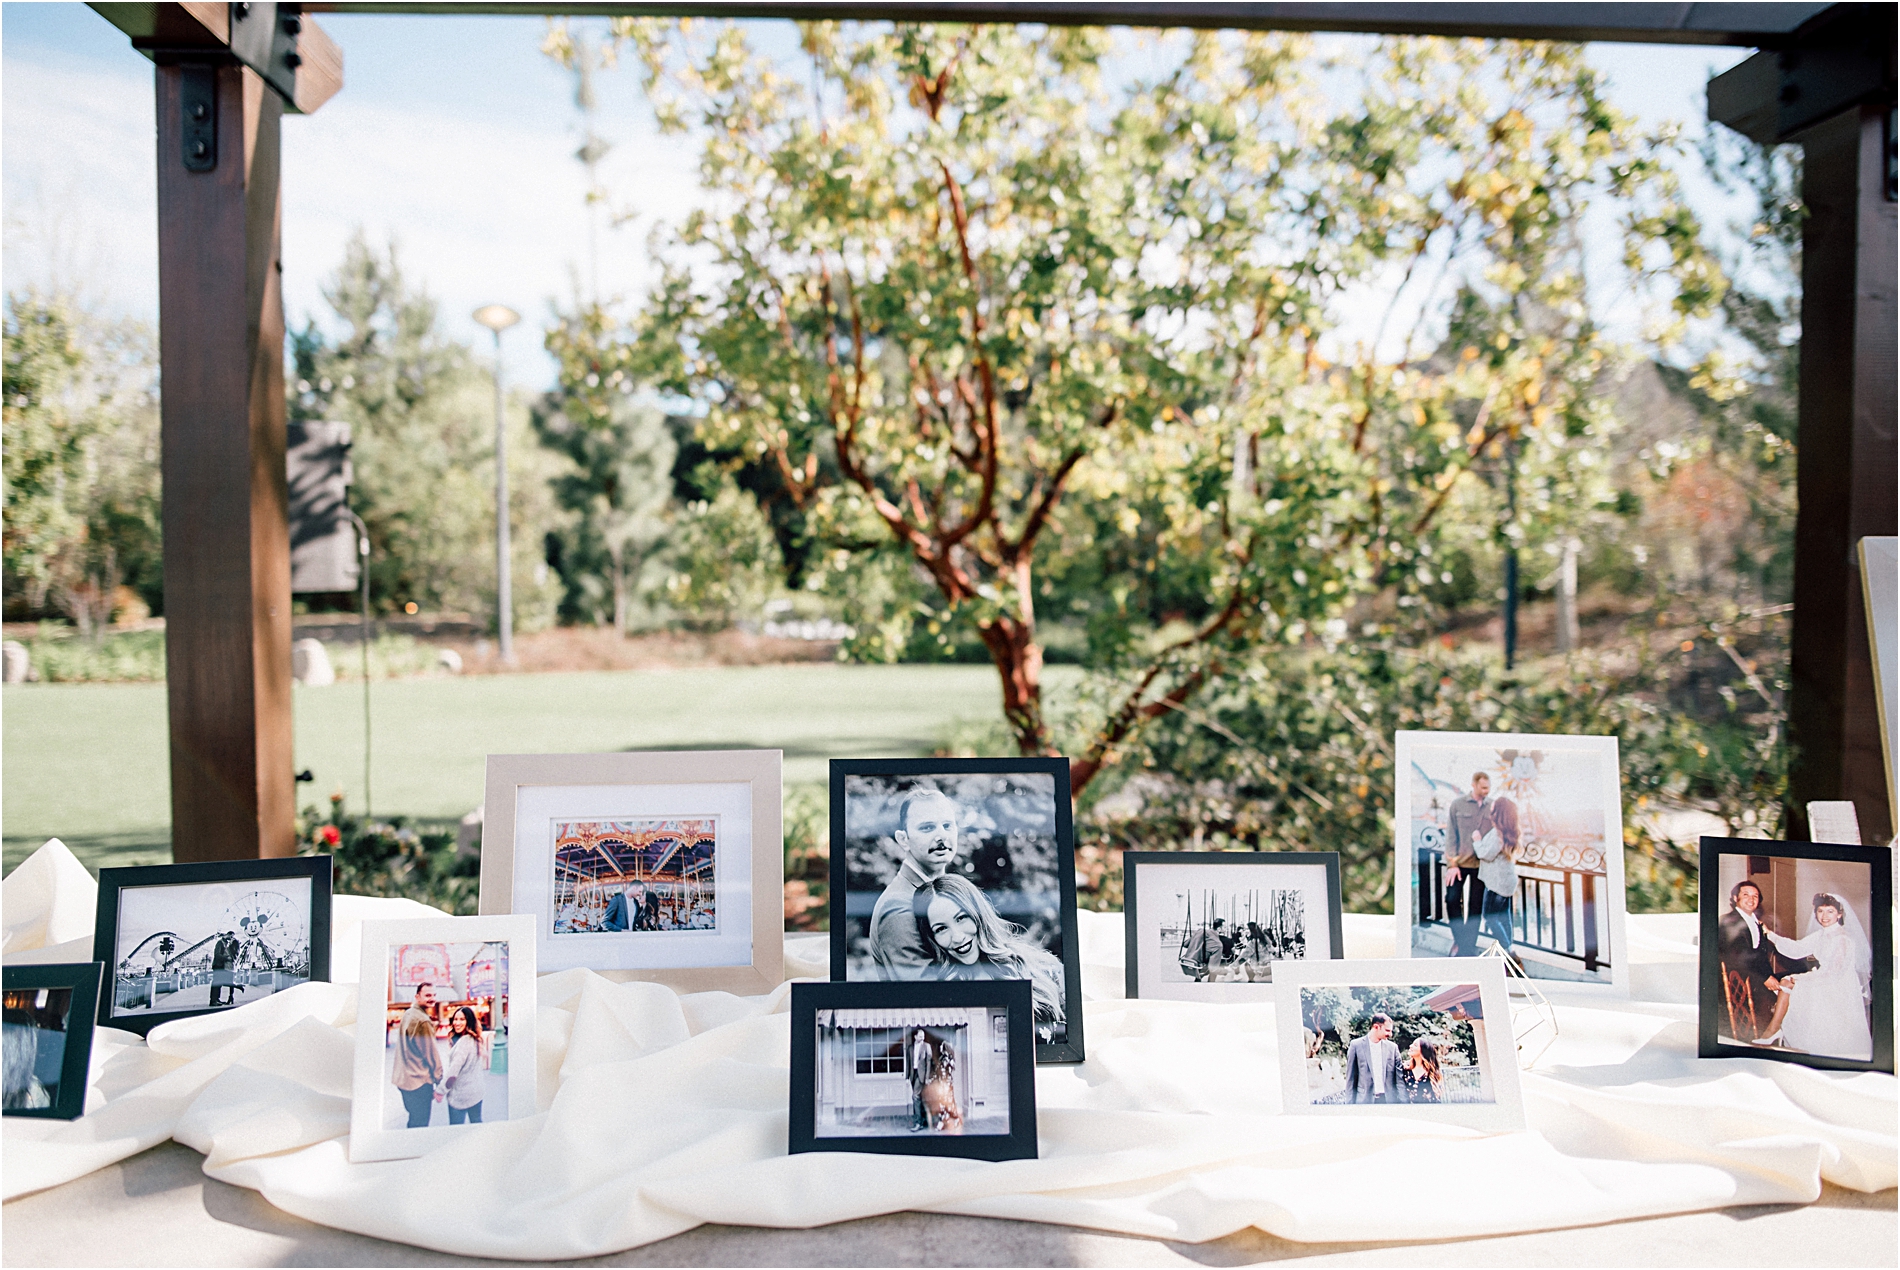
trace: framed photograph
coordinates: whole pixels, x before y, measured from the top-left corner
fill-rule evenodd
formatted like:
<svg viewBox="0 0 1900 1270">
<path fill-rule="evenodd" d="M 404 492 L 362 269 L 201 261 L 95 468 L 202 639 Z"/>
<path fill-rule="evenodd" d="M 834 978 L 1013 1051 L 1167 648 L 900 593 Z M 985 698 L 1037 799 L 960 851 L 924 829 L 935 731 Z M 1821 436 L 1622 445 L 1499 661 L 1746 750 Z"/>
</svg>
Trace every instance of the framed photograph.
<svg viewBox="0 0 1900 1270">
<path fill-rule="evenodd" d="M 1702 838 L 1700 856 L 1699 1055 L 1768 1058 L 1827 1069 L 1893 1071 L 1892 848 L 1748 839 Z"/>
<path fill-rule="evenodd" d="M 482 1125 L 536 1114 L 536 922 L 531 914 L 364 922 L 349 1151 L 352 1162 L 416 1157 Z"/>
<path fill-rule="evenodd" d="M 162 1022 L 232 1008 L 308 981 L 330 979 L 332 857 L 314 856 L 100 869 L 93 957 L 107 968 L 98 1004 L 97 1023 L 144 1034 Z"/>
<path fill-rule="evenodd" d="M 782 982 L 784 928 L 781 751 L 750 750 L 559 755 L 490 755 L 487 764 L 479 912 L 532 914 L 540 968 L 545 972 L 584 967 L 621 979 L 653 980 L 683 991 L 723 990 L 746 995 L 765 992 Z"/>
<path fill-rule="evenodd" d="M 830 978 L 848 982 L 957 982 L 1026 978 L 1034 994 L 1038 1061 L 1081 1062 L 1084 1058 L 1069 764 L 1067 758 L 939 759 L 912 760 L 833 760 L 830 769 Z"/>
<path fill-rule="evenodd" d="M 1528 977 L 1549 983 L 1627 991 L 1629 974 L 1618 751 L 1616 737 L 1399 731 L 1396 735 L 1394 800 L 1396 945 L 1402 957 L 1473 957 L 1494 947 L 1510 955 Z"/>
<path fill-rule="evenodd" d="M 834 1151 L 951 1156 L 991 1160 L 1036 1158 L 1038 1142 L 1035 1099 L 1035 1002 L 1031 983 L 1020 978 L 962 982 L 872 983 L 794 983 L 791 992 L 791 1032 L 789 1152 Z"/>
<path fill-rule="evenodd" d="M 0 1025 L 0 1051 L 4 1060 L 4 1089 L 0 1096 L 0 1109 L 4 1115 L 71 1120 L 83 1115 L 87 1090 L 89 1065 L 103 966 L 97 962 L 86 963 L 7 966 L 2 970 L 4 1010 Z"/>
<path fill-rule="evenodd" d="M 1276 974 L 1276 1005 L 1284 1111 L 1297 1114 L 1396 1115 L 1444 1121 L 1493 1132 L 1520 1132 L 1525 1126 L 1514 1037 L 1502 958 L 1485 957 L 1444 964 L 1414 960 L 1311 960 L 1283 963 Z"/>
<path fill-rule="evenodd" d="M 1343 957 L 1340 879 L 1338 853 L 1228 852 L 1125 852 L 1123 858 L 1127 997 L 1221 1002 L 1273 1000 L 1274 962 Z"/>
</svg>

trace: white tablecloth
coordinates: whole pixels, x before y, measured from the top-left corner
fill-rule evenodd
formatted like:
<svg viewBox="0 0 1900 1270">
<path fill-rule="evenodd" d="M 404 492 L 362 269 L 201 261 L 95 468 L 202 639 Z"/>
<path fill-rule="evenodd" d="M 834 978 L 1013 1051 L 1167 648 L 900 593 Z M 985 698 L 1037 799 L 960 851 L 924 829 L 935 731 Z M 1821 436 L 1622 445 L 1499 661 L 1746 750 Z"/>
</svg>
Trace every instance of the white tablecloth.
<svg viewBox="0 0 1900 1270">
<path fill-rule="evenodd" d="M 540 1115 L 487 1127 L 417 1160 L 351 1165 L 346 1157 L 359 922 L 433 912 L 409 901 L 338 897 L 332 984 L 307 984 L 225 1013 L 160 1026 L 146 1042 L 111 1028 L 97 1032 L 87 1116 L 75 1122 L 6 1119 L 0 1173 L 7 1198 L 67 1181 L 171 1137 L 205 1154 L 208 1176 L 257 1190 L 282 1210 L 338 1228 L 466 1255 L 542 1260 L 608 1254 L 710 1222 L 798 1228 L 906 1209 L 1036 1220 L 1195 1242 L 1253 1227 L 1302 1241 L 1424 1240 L 1555 1228 L 1731 1205 L 1812 1202 L 1824 1181 L 1867 1192 L 1896 1185 L 1897 1081 L 1887 1074 L 1817 1072 L 1787 1063 L 1696 1059 L 1694 917 L 1632 917 L 1632 997 L 1556 999 L 1562 1036 L 1524 1077 L 1529 1132 L 1497 1136 L 1399 1119 L 1281 1117 L 1273 1008 L 1122 1000 L 1122 930 L 1119 915 L 1081 914 L 1089 1062 L 1037 1072 L 1041 1159 L 1004 1163 L 844 1154 L 787 1155 L 788 988 L 755 999 L 612 982 L 584 970 L 545 975 L 539 982 Z M 8 962 L 88 959 L 95 884 L 65 848 L 51 842 L 4 883 L 5 958 Z M 1391 918 L 1347 915 L 1348 956 L 1391 955 Z M 823 975 L 824 937 L 788 938 L 788 974 Z"/>
</svg>

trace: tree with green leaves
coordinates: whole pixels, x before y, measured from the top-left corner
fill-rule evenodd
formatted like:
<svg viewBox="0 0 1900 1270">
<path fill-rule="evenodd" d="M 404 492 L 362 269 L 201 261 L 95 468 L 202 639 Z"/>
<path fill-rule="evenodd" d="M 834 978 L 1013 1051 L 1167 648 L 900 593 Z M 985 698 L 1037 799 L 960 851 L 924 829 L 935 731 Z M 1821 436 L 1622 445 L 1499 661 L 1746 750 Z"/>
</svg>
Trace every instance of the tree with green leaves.
<svg viewBox="0 0 1900 1270">
<path fill-rule="evenodd" d="M 0 417 L 4 417 L 5 571 L 8 610 L 30 615 L 52 608 L 69 616 L 83 634 L 99 635 L 112 619 L 122 585 L 130 584 L 150 607 L 162 606 L 162 564 L 156 355 L 150 329 L 132 321 L 103 321 L 81 310 L 69 297 L 28 293 L 7 295 L 4 331 L 4 385 L 0 387 Z"/>
<path fill-rule="evenodd" d="M 1303 37 L 1205 32 L 1162 43 L 1155 76 L 1128 76 L 1103 30 L 1017 26 L 803 25 L 799 74 L 753 52 L 740 29 L 626 20 L 613 29 L 636 46 L 663 125 L 700 130 L 707 204 L 686 221 L 647 308 L 602 365 L 704 404 L 703 437 L 772 465 L 821 566 L 846 573 L 894 544 L 933 591 L 940 619 L 975 631 L 1000 675 L 1004 716 L 1022 753 L 1048 750 L 1038 609 L 1062 574 L 1077 582 L 1061 600 L 1090 627 L 1092 659 L 1122 682 L 1073 755 L 1079 793 L 1147 721 L 1180 710 L 1224 663 L 1251 648 L 1339 630 L 1352 603 L 1383 589 L 1407 596 L 1437 577 L 1433 545 L 1450 526 L 1500 521 L 1490 483 L 1462 479 L 1511 453 L 1520 510 L 1491 532 L 1529 539 L 1612 502 L 1591 461 L 1610 420 L 1592 388 L 1611 350 L 1589 314 L 1576 224 L 1594 197 L 1618 210 L 1633 277 L 1654 281 L 1674 320 L 1709 309 L 1721 287 L 1661 157 L 1668 139 L 1644 136 L 1603 101 L 1596 75 L 1574 47 L 1399 39 L 1367 43 L 1348 99 L 1329 100 Z M 1401 294 L 1437 273 L 1459 297 L 1449 343 L 1414 337 L 1397 360 L 1329 339 L 1341 295 L 1393 276 Z M 1426 294 L 1417 307 L 1428 320 L 1445 307 Z"/>
<path fill-rule="evenodd" d="M 435 302 L 406 279 L 394 244 L 379 252 L 357 231 L 324 294 L 342 329 L 333 336 L 311 319 L 293 335 L 289 410 L 292 420 L 338 420 L 352 424 L 353 506 L 369 529 L 372 603 L 387 611 L 412 601 L 424 608 L 492 615 L 496 601 L 493 370 L 439 331 Z M 534 444 L 525 408 L 511 402 L 508 411 L 515 617 L 516 629 L 531 630 L 552 621 L 559 588 L 543 560 L 544 536 L 561 521 L 549 485 L 564 467 L 558 456 Z"/>
</svg>

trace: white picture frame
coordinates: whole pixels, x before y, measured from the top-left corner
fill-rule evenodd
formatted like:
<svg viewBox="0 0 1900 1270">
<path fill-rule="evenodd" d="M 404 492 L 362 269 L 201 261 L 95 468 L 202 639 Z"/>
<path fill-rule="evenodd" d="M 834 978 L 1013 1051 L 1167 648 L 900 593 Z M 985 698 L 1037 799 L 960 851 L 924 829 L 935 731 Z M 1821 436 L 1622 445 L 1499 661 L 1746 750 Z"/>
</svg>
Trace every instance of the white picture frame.
<svg viewBox="0 0 1900 1270">
<path fill-rule="evenodd" d="M 1455 1124 L 1490 1133 L 1520 1132 L 1526 1128 L 1509 996 L 1500 957 L 1451 959 L 1309 960 L 1277 963 L 1274 984 L 1284 1113 L 1332 1116 L 1392 1116 Z M 1440 1056 L 1439 1102 L 1316 1102 L 1316 1097 L 1337 1097 L 1339 1049 L 1341 1031 L 1355 1031 L 1354 1041 L 1368 1034 L 1353 1024 L 1368 1021 L 1378 1003 L 1406 996 L 1392 989 L 1417 989 L 1412 1011 L 1386 1006 L 1399 1028 L 1392 1041 L 1402 1058 L 1411 1045 L 1407 1026 L 1416 1031 L 1421 1020 L 1450 1021 L 1475 1048 L 1477 1063 L 1452 1064 L 1453 1057 L 1467 1057 L 1453 1048 Z M 1308 1021 L 1334 1024 L 1315 1033 Z M 1313 989 L 1334 990 L 1316 1002 Z M 1488 1100 L 1456 1101 L 1463 1093 Z"/>
<path fill-rule="evenodd" d="M 525 915 L 494 915 L 363 922 L 349 1150 L 352 1162 L 413 1158 L 488 1124 L 536 1115 L 536 965 L 533 920 Z M 422 985 L 402 982 L 412 969 L 433 979 L 445 974 L 453 998 L 434 997 L 444 1026 L 465 1004 L 476 1013 L 485 1033 L 478 1041 L 476 1062 L 484 1090 L 479 1123 L 449 1123 L 453 1086 L 432 1085 L 427 1125 L 412 1128 L 398 1122 L 407 1110 L 392 1074 L 405 1015 L 391 1018 L 396 1005 L 412 1004 Z M 440 947 L 439 958 L 432 950 L 396 966 L 397 953 Z M 454 1075 L 449 1045 L 439 1049 L 447 1075 Z M 499 1058 L 504 1072 L 493 1071 Z"/>
<path fill-rule="evenodd" d="M 1499 944 L 1495 931 L 1508 928 L 1515 960 L 1541 988 L 1601 994 L 1628 994 L 1629 976 L 1620 768 L 1615 736 L 1400 731 L 1395 734 L 1393 817 L 1395 952 L 1401 958 L 1468 959 Z M 1446 894 L 1444 852 L 1457 802 L 1468 799 L 1480 771 L 1488 776 L 1487 816 L 1507 798 L 1516 813 L 1518 841 L 1517 882 L 1508 913 L 1466 917 Z"/>
<path fill-rule="evenodd" d="M 769 991 L 783 981 L 784 897 L 781 750 L 737 750 L 488 756 L 479 909 L 482 914 L 518 913 L 532 916 L 542 972 L 585 967 L 618 981 L 652 980 L 685 992 L 721 990 L 749 996 Z"/>
</svg>

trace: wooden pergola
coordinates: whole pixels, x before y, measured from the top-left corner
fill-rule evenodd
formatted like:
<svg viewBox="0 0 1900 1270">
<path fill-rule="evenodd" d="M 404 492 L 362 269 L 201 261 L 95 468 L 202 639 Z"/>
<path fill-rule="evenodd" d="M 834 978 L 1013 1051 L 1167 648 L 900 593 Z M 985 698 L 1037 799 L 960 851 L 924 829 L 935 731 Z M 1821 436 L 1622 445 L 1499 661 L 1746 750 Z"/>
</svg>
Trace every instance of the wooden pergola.
<svg viewBox="0 0 1900 1270">
<path fill-rule="evenodd" d="M 342 53 L 306 13 L 647 16 L 1026 23 L 1295 30 L 1494 38 L 1741 46 L 1761 51 L 1708 84 L 1709 117 L 1766 144 L 1801 144 L 1805 206 L 1790 738 L 1795 749 L 1788 800 L 1796 834 L 1809 800 L 1851 799 L 1868 833 L 1891 832 L 1892 822 L 1856 546 L 1861 537 L 1895 535 L 1900 466 L 1896 464 L 1895 5 L 1891 3 L 1237 3 L 1076 0 L 1039 3 L 439 3 L 327 0 L 321 3 L 93 3 L 156 64 L 165 592 L 174 859 L 184 861 L 287 855 L 295 851 L 281 262 L 280 130 L 283 113 L 311 114 L 342 87 Z"/>
</svg>

